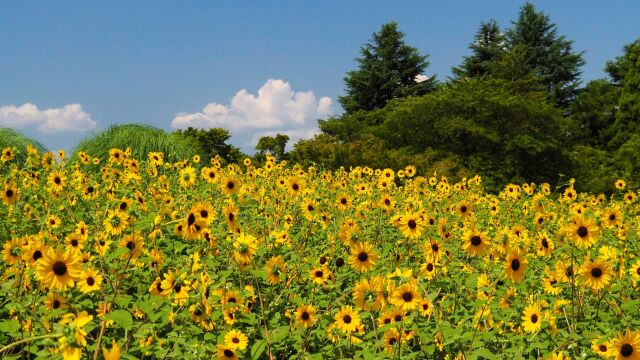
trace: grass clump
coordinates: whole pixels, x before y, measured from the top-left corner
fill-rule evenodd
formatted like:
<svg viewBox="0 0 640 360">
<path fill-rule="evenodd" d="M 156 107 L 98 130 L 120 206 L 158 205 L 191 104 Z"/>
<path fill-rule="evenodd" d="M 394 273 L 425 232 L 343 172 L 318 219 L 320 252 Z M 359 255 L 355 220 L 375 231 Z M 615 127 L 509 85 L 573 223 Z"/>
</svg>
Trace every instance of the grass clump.
<svg viewBox="0 0 640 360">
<path fill-rule="evenodd" d="M 40 154 L 41 153 L 45 152 L 46 148 L 38 142 L 26 136 L 15 130 L 8 128 L 0 128 L 0 150 L 8 147 L 13 149 L 15 156 L 15 161 L 22 163 L 26 162 L 27 156 L 26 148 L 29 143 L 36 148 Z"/>
<path fill-rule="evenodd" d="M 93 157 L 99 158 L 102 160 L 108 159 L 110 149 L 117 148 L 124 150 L 130 147 L 133 157 L 140 159 L 146 158 L 149 152 L 163 152 L 167 161 L 180 161 L 190 158 L 197 153 L 198 146 L 191 140 L 185 138 L 174 133 L 169 133 L 157 128 L 148 125 L 138 124 L 125 124 L 123 125 L 112 125 L 106 130 L 93 136 L 82 140 L 75 148 L 73 152 L 72 158 L 77 157 L 78 152 L 83 151 Z"/>
</svg>

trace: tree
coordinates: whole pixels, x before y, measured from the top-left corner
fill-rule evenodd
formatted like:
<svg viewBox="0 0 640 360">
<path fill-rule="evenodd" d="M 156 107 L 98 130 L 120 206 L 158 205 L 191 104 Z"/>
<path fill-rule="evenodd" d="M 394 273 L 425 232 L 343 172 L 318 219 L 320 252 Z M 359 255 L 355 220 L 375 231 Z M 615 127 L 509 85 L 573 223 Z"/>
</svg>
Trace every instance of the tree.
<svg viewBox="0 0 640 360">
<path fill-rule="evenodd" d="M 196 141 L 199 146 L 199 153 L 207 161 L 213 156 L 218 155 L 227 162 L 232 163 L 239 163 L 245 155 L 238 148 L 226 143 L 230 139 L 231 135 L 228 130 L 222 128 L 198 129 L 189 126 L 186 130 L 177 130 L 176 134 Z"/>
<path fill-rule="evenodd" d="M 361 58 L 355 58 L 359 65 L 358 70 L 349 71 L 344 79 L 346 86 L 346 95 L 338 98 L 347 115 L 362 110 L 368 111 L 384 107 L 391 99 L 424 94 L 431 91 L 435 88 L 435 78 L 417 79 L 418 75 L 422 75 L 429 64 L 426 60 L 428 56 L 420 55 L 417 49 L 404 43 L 404 34 L 398 30 L 396 21 L 383 25 L 379 32 L 373 34 L 373 39 L 361 47 Z"/>
<path fill-rule="evenodd" d="M 469 49 L 472 51 L 472 55 L 465 57 L 462 64 L 458 67 L 451 68 L 453 73 L 457 78 L 464 78 L 481 76 L 493 73 L 495 65 L 501 58 L 505 51 L 505 40 L 503 35 L 499 28 L 498 23 L 493 19 L 488 22 L 482 22 L 474 38 L 474 42 L 469 45 Z"/>
<path fill-rule="evenodd" d="M 600 79 L 591 81 L 583 88 L 579 90 L 578 95 L 570 108 L 570 112 L 575 120 L 577 129 L 574 135 L 574 139 L 578 144 L 595 146 L 596 148 L 605 149 L 613 134 L 609 129 L 615 121 L 620 93 L 620 89 L 616 85 L 611 83 L 608 79 Z"/>
<path fill-rule="evenodd" d="M 527 63 L 530 68 L 546 87 L 548 97 L 557 107 L 566 109 L 574 98 L 579 85 L 580 67 L 585 63 L 582 57 L 583 52 L 577 53 L 572 50 L 572 41 L 567 40 L 564 36 L 557 36 L 557 25 L 552 23 L 546 14 L 536 11 L 532 3 L 526 3 L 521 7 L 518 19 L 512 23 L 512 27 L 508 29 L 505 35 L 508 49 L 512 49 L 516 46 L 521 45 L 525 47 Z"/>
<path fill-rule="evenodd" d="M 285 152 L 286 145 L 289 140 L 289 136 L 287 135 L 277 133 L 275 137 L 269 136 L 264 136 L 260 138 L 255 148 L 255 149 L 259 151 L 260 158 L 264 158 L 267 152 L 271 153 L 279 161 L 285 160 L 287 156 Z"/>
<path fill-rule="evenodd" d="M 618 108 L 615 121 L 611 127 L 611 131 L 613 135 L 609 145 L 612 148 L 616 149 L 632 138 L 634 134 L 640 134 L 640 42 L 636 41 L 633 45 L 626 49 L 626 59 L 627 69 L 623 79 L 621 79 L 623 84 L 618 102 Z"/>
<path fill-rule="evenodd" d="M 611 78 L 613 83 L 619 86 L 624 86 L 624 79 L 627 73 L 633 66 L 630 56 L 632 50 L 640 44 L 640 38 L 632 43 L 625 45 L 623 49 L 623 54 L 615 59 L 606 63 L 605 70 Z"/>
</svg>

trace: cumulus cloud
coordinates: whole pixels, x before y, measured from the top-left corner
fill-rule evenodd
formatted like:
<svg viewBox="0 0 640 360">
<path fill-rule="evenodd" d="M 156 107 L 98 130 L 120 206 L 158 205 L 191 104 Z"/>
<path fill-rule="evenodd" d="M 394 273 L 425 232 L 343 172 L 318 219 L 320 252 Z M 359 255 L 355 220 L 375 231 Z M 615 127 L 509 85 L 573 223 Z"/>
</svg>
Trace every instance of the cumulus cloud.
<svg viewBox="0 0 640 360">
<path fill-rule="evenodd" d="M 242 89 L 235 94 L 228 105 L 213 102 L 206 105 L 200 112 L 192 113 L 180 113 L 175 116 L 171 123 L 172 128 L 184 128 L 188 127 L 203 128 L 222 127 L 230 130 L 235 137 L 244 139 L 243 145 L 255 145 L 260 136 L 282 133 L 291 136 L 290 144 L 296 139 L 309 137 L 318 132 L 316 124 L 316 120 L 327 116 L 332 113 L 332 100 L 328 97 L 322 97 L 318 100 L 312 91 L 293 91 L 289 83 L 279 79 L 269 79 L 259 89 L 257 95 Z"/>
<path fill-rule="evenodd" d="M 92 119 L 90 115 L 83 110 L 80 104 L 70 104 L 60 108 L 56 108 L 41 110 L 35 105 L 30 103 L 26 103 L 20 106 L 10 105 L 0 107 L 0 126 L 18 129 L 24 129 L 29 130 L 34 128 L 39 131 L 48 134 L 75 131 L 73 132 L 93 130 L 96 126 L 96 122 Z"/>
</svg>

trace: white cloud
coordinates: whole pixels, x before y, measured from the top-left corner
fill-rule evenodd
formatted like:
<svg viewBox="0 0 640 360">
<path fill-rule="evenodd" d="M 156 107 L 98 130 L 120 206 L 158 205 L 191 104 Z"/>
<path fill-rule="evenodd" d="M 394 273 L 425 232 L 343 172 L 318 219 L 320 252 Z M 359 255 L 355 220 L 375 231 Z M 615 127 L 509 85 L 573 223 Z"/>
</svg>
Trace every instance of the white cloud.
<svg viewBox="0 0 640 360">
<path fill-rule="evenodd" d="M 0 126 L 18 129 L 30 129 L 34 128 L 41 132 L 50 134 L 55 133 L 73 131 L 87 131 L 96 128 L 96 122 L 92 120 L 90 115 L 83 110 L 80 104 L 70 104 L 60 108 L 56 108 L 41 110 L 35 105 L 30 103 L 26 103 L 20 106 L 10 105 L 0 107 Z"/>
<path fill-rule="evenodd" d="M 332 113 L 332 100 L 328 97 L 317 98 L 312 91 L 293 92 L 289 83 L 278 79 L 269 79 L 259 89 L 256 96 L 244 89 L 238 91 L 227 105 L 212 102 L 206 105 L 200 112 L 192 113 L 180 113 L 175 116 L 171 123 L 172 128 L 184 128 L 188 127 L 203 128 L 222 127 L 230 130 L 234 138 L 241 138 L 243 145 L 255 145 L 260 137 L 255 132 L 261 130 L 261 134 L 270 135 L 278 133 L 288 134 L 291 138 L 290 145 L 301 138 L 313 136 L 318 131 L 316 123 L 317 119 L 326 117 Z"/>
</svg>

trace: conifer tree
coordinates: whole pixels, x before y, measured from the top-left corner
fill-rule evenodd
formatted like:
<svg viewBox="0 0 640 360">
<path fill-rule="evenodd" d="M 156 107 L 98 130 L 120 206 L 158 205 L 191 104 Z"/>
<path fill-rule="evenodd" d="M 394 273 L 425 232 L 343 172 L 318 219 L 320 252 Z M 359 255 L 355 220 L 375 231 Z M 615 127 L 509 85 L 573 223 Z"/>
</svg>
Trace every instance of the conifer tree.
<svg viewBox="0 0 640 360">
<path fill-rule="evenodd" d="M 495 64 L 499 61 L 505 51 L 505 40 L 503 35 L 499 28 L 498 23 L 494 19 L 487 22 L 482 22 L 474 38 L 474 42 L 469 45 L 469 49 L 472 51 L 472 55 L 465 57 L 462 64 L 458 67 L 451 68 L 453 73 L 457 78 L 468 78 L 491 74 L 495 68 Z"/>
</svg>

